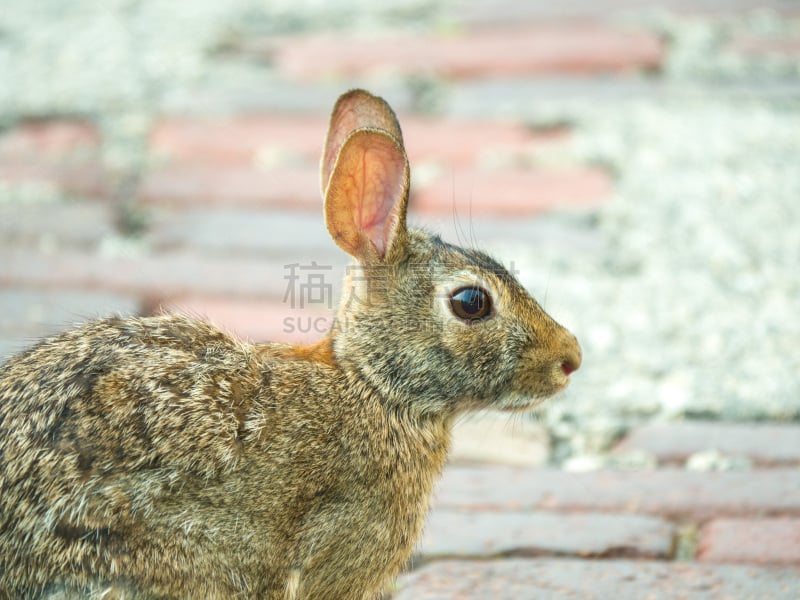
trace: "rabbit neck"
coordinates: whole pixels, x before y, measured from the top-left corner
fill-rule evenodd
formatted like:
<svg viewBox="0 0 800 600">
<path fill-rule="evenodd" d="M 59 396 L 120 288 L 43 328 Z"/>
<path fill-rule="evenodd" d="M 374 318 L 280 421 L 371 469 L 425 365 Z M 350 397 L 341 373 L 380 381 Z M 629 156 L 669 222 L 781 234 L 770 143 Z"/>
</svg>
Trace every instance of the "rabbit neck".
<svg viewBox="0 0 800 600">
<path fill-rule="evenodd" d="M 350 386 L 358 387 L 373 397 L 379 400 L 384 409 L 419 427 L 424 427 L 449 422 L 453 416 L 453 404 L 440 393 L 440 386 L 430 385 L 429 381 L 411 380 L 415 378 L 401 372 L 408 365 L 403 364 L 404 358 L 396 353 L 392 356 L 386 355 L 393 350 L 388 350 L 384 353 L 359 348 L 352 350 L 354 340 L 334 334 L 330 341 L 336 368 L 344 374 Z"/>
</svg>

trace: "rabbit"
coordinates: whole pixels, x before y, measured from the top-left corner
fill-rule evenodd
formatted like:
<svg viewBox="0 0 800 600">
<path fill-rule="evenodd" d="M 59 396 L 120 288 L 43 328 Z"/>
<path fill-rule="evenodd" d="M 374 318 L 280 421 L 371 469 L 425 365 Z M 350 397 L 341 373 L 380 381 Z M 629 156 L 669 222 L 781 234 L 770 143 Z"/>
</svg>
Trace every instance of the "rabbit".
<svg viewBox="0 0 800 600">
<path fill-rule="evenodd" d="M 178 315 L 102 318 L 40 342 L 3 364 L 0 374 L 0 598 L 259 599 L 379 599 L 410 558 L 424 525 L 433 487 L 446 462 L 453 418 L 468 410 L 524 411 L 564 389 L 582 360 L 576 338 L 548 315 L 505 268 L 480 250 L 456 247 L 425 231 L 406 228 L 410 168 L 396 115 L 385 101 L 360 89 L 340 96 L 332 113 L 321 164 L 324 219 L 333 241 L 357 261 L 345 278 L 343 298 L 331 329 L 318 343 L 308 346 L 244 343 L 200 320 Z"/>
</svg>

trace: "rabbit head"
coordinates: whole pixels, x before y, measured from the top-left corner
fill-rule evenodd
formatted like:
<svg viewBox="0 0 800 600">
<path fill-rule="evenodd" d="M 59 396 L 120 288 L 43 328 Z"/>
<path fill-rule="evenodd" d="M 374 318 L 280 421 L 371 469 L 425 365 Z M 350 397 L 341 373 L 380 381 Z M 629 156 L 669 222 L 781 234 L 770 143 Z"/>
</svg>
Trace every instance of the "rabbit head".
<svg viewBox="0 0 800 600">
<path fill-rule="evenodd" d="M 523 410 L 567 387 L 570 373 L 580 366 L 581 352 L 575 337 L 551 318 L 504 267 L 481 251 L 454 246 L 427 232 L 406 228 L 406 216 L 409 194 L 409 165 L 396 117 L 385 101 L 358 89 L 341 96 L 334 109 L 322 159 L 322 179 L 326 224 L 334 241 L 358 261 L 346 278 L 342 302 L 332 331 L 334 353 L 341 366 L 366 381 L 389 402 L 420 414 L 453 414 L 466 409 L 483 408 Z"/>
</svg>

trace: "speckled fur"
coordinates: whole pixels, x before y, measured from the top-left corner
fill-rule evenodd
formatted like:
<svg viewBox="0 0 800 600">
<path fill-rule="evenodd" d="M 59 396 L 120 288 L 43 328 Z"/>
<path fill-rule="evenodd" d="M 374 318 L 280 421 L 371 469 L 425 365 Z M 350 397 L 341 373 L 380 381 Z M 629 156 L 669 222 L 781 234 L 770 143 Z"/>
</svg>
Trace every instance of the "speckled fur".
<svg viewBox="0 0 800 600">
<path fill-rule="evenodd" d="M 396 171 L 401 188 L 379 233 L 349 230 L 338 194 L 340 184 L 375 144 L 390 154 L 390 167 L 377 160 L 376 169 L 396 169 L 405 159 L 399 127 L 388 105 L 362 91 L 345 94 L 334 111 L 323 170 L 328 226 L 334 239 L 365 267 L 365 277 L 347 279 L 346 293 L 364 296 L 357 302 L 343 302 L 331 333 L 313 347 L 243 344 L 206 323 L 181 316 L 101 319 L 42 342 L 0 366 L 0 599 L 156 598 L 376 599 L 408 560 L 422 529 L 431 491 L 447 457 L 450 421 L 461 411 L 480 405 L 516 411 L 562 389 L 568 383 L 561 366 L 566 359 L 577 367 L 581 354 L 573 337 L 549 318 L 507 272 L 481 253 L 449 246 L 425 232 L 405 230 L 408 174 Z M 472 273 L 496 294 L 494 318 L 470 325 L 458 322 L 438 299 L 443 289 Z M 349 153 L 360 159 L 349 162 L 339 156 Z"/>
</svg>

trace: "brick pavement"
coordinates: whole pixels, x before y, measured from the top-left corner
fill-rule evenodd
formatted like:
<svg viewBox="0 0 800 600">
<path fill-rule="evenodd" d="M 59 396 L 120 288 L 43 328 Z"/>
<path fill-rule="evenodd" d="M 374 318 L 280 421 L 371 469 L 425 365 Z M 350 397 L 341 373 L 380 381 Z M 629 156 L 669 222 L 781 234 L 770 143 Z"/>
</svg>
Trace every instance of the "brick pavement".
<svg viewBox="0 0 800 600">
<path fill-rule="evenodd" d="M 567 599 L 672 600 L 676 599 L 707 600 L 731 599 L 788 600 L 795 598 L 800 590 L 795 569 L 724 565 L 714 566 L 679 563 L 610 560 L 606 561 L 584 561 L 549 559 L 511 559 L 502 561 L 445 561 L 426 566 L 405 581 L 394 600 L 506 600 L 563 598 Z"/>
<path fill-rule="evenodd" d="M 654 469 L 575 473 L 546 468 L 453 464 L 447 469 L 438 490 L 414 570 L 402 578 L 395 598 L 478 599 L 513 598 L 795 598 L 800 592 L 800 470 L 800 425 L 735 425 L 711 422 L 659 426 Z M 759 467 L 740 471 L 693 472 L 677 459 L 716 448 L 737 453 Z M 775 427 L 788 443 L 779 443 L 781 462 L 763 462 L 763 440 Z M 617 451 L 651 451 L 640 448 L 654 428 L 646 425 L 629 433 Z"/>
<path fill-rule="evenodd" d="M 187 114 L 155 114 L 146 157 L 132 200 L 120 193 L 120 178 L 104 157 L 104 134 L 91 119 L 64 117 L 26 119 L 0 132 L 0 181 L 20 202 L 0 204 L 0 359 L 74 322 L 110 313 L 147 314 L 176 309 L 203 316 L 245 339 L 310 342 L 331 316 L 326 300 L 299 310 L 286 303 L 288 264 L 329 266 L 333 298 L 347 261 L 328 239 L 321 220 L 317 164 L 330 104 L 352 77 L 393 74 L 452 81 L 452 91 L 439 117 L 417 111 L 419 101 L 400 94 L 397 102 L 414 171 L 412 217 L 417 222 L 445 221 L 446 235 L 455 240 L 452 212 L 481 217 L 474 230 L 480 240 L 546 241 L 570 249 L 591 248 L 592 238 L 569 224 L 553 226 L 534 217 L 560 209 L 590 211 L 613 197 L 614 176 L 601 167 L 572 159 L 548 162 L 546 156 L 571 142 L 572 126 L 533 127 L 527 104 L 539 94 L 594 94 L 612 101 L 621 94 L 656 95 L 662 84 L 656 76 L 670 53 L 668 40 L 634 20 L 621 25 L 619 17 L 635 13 L 648 3 L 627 0 L 610 7 L 605 3 L 475 2 L 462 14 L 457 34 L 427 33 L 413 38 L 344 40 L 331 34 L 311 34 L 276 40 L 244 38 L 231 51 L 246 60 L 268 60 L 279 74 L 273 93 L 232 88 L 190 98 Z M 515 446 L 532 460 L 509 457 L 516 430 L 496 431 L 483 441 L 480 420 L 457 432 L 457 454 L 439 486 L 429 524 L 411 570 L 397 583 L 396 598 L 800 598 L 800 425 L 694 423 L 649 425 L 634 430 L 612 451 L 616 454 L 645 453 L 657 465 L 654 469 L 573 473 L 547 467 L 547 436 L 534 433 Z M 729 47 L 749 59 L 797 53 L 795 39 L 733 37 Z M 699 472 L 684 468 L 692 457 L 709 450 L 745 460 L 744 470 Z M 713 15 L 754 8 L 759 2 L 670 2 L 672 10 Z M 761 3 L 788 17 L 796 13 L 791 2 Z M 130 239 L 131 218 L 140 235 Z"/>
</svg>

